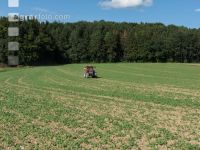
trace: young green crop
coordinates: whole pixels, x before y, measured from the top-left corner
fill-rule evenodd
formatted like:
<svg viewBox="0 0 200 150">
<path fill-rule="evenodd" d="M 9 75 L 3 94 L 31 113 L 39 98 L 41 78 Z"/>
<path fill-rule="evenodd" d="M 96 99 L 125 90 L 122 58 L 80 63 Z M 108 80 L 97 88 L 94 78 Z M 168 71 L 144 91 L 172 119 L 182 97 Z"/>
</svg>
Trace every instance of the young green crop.
<svg viewBox="0 0 200 150">
<path fill-rule="evenodd" d="M 19 69 L 12 69 L 0 70 L 0 149 L 106 149 L 195 149 L 200 149 L 200 128 L 199 124 L 200 120 L 200 66 L 196 64 L 120 64 L 94 64 L 99 78 L 93 79 L 91 78 L 87 79 L 83 78 L 83 68 L 86 64 L 78 64 L 48 67 L 38 67 Z"/>
</svg>

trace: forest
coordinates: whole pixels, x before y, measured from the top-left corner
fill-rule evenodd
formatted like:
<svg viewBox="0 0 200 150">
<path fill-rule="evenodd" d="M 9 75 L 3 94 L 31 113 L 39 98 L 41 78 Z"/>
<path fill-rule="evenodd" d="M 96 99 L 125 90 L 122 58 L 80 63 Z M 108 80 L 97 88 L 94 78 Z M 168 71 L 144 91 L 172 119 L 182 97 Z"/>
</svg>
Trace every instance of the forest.
<svg viewBox="0 0 200 150">
<path fill-rule="evenodd" d="M 90 22 L 82 21 L 74 23 L 48 22 L 40 22 L 36 19 L 30 20 L 29 19 L 18 22 L 17 25 L 20 30 L 20 37 L 8 37 L 8 26 L 16 26 L 16 24 L 9 24 L 8 20 L 5 16 L 0 19 L 0 63 L 7 63 L 7 59 L 10 54 L 8 51 L 8 41 L 18 41 L 20 44 L 20 50 L 13 55 L 19 56 L 20 64 L 25 65 L 61 64 L 74 63 L 104 63 L 108 62 L 112 63 L 119 62 L 169 62 L 192 63 L 200 62 L 200 29 L 191 29 L 186 27 L 171 25 L 165 25 L 161 23 L 128 23 L 124 22 L 120 23 L 103 21 L 98 21 Z"/>
</svg>

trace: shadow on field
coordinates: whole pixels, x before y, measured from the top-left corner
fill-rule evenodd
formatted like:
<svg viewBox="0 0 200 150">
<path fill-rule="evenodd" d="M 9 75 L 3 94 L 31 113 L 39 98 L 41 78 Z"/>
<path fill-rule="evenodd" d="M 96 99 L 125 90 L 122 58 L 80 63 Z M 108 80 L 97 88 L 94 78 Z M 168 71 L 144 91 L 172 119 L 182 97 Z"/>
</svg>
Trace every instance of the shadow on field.
<svg viewBox="0 0 200 150">
<path fill-rule="evenodd" d="M 103 77 L 98 76 L 96 77 L 92 77 L 94 78 L 90 77 L 86 78 L 87 79 L 99 79 Z"/>
<path fill-rule="evenodd" d="M 98 76 L 93 79 L 98 79 L 103 78 L 99 76 Z"/>
</svg>

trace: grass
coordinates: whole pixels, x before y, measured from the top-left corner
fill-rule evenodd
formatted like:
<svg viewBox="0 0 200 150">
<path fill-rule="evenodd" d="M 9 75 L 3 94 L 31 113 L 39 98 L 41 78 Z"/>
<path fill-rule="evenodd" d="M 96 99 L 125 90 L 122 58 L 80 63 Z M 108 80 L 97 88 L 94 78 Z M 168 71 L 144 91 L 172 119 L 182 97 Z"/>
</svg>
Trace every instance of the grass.
<svg viewBox="0 0 200 150">
<path fill-rule="evenodd" d="M 0 149 L 103 149 L 140 149 L 144 150 L 151 149 L 186 149 L 196 150 L 200 149 L 200 66 L 189 64 L 121 64 L 96 64 L 98 75 L 102 78 L 94 79 L 84 79 L 82 74 L 83 64 L 78 64 L 61 66 L 28 68 L 22 69 L 12 69 L 0 70 Z"/>
</svg>

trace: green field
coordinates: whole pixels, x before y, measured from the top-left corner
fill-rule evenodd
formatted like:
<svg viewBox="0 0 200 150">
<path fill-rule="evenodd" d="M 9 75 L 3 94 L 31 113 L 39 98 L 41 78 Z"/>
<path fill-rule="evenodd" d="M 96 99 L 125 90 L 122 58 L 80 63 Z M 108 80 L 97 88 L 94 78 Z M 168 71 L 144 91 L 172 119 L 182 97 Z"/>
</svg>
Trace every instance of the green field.
<svg viewBox="0 0 200 150">
<path fill-rule="evenodd" d="M 47 67 L 39 67 L 4 70 L 0 68 L 0 149 L 70 149 L 139 149 L 143 150 L 154 149 L 186 149 L 196 150 L 200 149 L 200 65 L 194 64 L 122 64 L 95 64 L 98 75 L 102 78 L 94 79 L 83 79 L 83 64 L 79 64 Z"/>
</svg>

